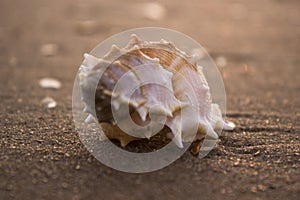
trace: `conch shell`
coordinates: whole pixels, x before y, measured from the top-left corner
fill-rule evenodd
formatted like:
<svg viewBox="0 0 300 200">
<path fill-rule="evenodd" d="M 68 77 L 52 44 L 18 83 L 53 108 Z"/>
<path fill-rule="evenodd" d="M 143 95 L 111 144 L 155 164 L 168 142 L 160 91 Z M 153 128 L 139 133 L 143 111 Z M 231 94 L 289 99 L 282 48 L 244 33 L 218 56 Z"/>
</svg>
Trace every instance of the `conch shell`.
<svg viewBox="0 0 300 200">
<path fill-rule="evenodd" d="M 131 120 L 140 127 L 146 126 L 151 120 L 153 115 L 161 115 L 166 117 L 161 131 L 169 132 L 173 141 L 179 148 L 183 148 L 183 142 L 198 142 L 192 150 L 192 154 L 197 154 L 202 140 L 208 134 L 211 138 L 218 139 L 218 133 L 214 130 L 222 130 L 220 129 L 232 130 L 234 127 L 224 122 L 218 105 L 212 103 L 209 87 L 201 67 L 197 65 L 197 57 L 188 55 L 177 48 L 170 42 L 163 40 L 156 42 L 143 41 L 134 34 L 128 44 L 123 49 L 113 45 L 110 52 L 100 59 L 90 54 L 84 54 L 85 58 L 81 66 L 79 75 L 82 94 L 82 98 L 85 104 L 85 112 L 90 113 L 85 122 L 95 120 L 100 123 L 105 134 L 110 139 L 118 139 L 122 146 L 126 146 L 131 141 L 140 139 L 144 137 L 149 138 L 153 135 L 153 130 L 141 132 L 133 128 L 132 124 L 125 120 L 128 115 L 124 117 L 125 123 L 119 112 L 124 106 L 128 108 L 128 112 Z M 97 83 L 97 87 L 96 91 L 91 91 L 90 85 Z M 90 98 L 90 92 L 95 92 L 94 99 Z M 113 117 L 117 114 L 121 120 L 117 120 Z M 135 135 L 127 134 L 127 131 L 135 132 Z M 189 133 L 195 129 L 197 134 Z M 137 85 L 141 87 L 132 88 L 132 85 Z M 144 66 L 144 68 L 139 68 L 139 66 Z M 100 78 L 99 73 L 103 75 Z"/>
</svg>

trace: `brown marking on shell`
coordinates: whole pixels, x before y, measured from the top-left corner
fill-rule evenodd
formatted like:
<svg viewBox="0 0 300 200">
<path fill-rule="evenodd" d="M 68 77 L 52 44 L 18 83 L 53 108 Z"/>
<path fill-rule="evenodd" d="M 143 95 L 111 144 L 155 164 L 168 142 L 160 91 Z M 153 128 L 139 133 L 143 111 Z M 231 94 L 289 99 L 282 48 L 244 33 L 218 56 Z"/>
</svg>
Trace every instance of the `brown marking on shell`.
<svg viewBox="0 0 300 200">
<path fill-rule="evenodd" d="M 135 67 L 148 62 L 149 64 L 154 62 L 153 61 L 154 57 L 152 59 L 145 54 L 144 54 L 142 50 L 138 49 L 137 50 L 133 50 L 128 52 L 127 53 L 122 55 L 116 60 L 110 64 L 104 72 L 104 74 L 99 81 L 96 94 L 97 98 L 99 95 L 97 94 L 98 90 L 101 93 L 106 94 L 106 99 L 107 103 L 110 103 L 111 99 L 110 97 L 112 93 L 112 91 L 115 86 L 117 82 L 123 74 L 130 70 L 136 75 L 136 78 L 139 78 L 139 75 L 136 74 Z M 141 97 L 146 96 L 146 94 L 147 86 L 142 86 L 138 92 L 133 95 L 133 96 L 139 100 L 135 100 L 139 106 L 145 103 L 145 99 Z M 178 102 L 175 106 L 170 109 L 172 113 L 180 109 L 180 102 Z M 100 102 L 95 104 L 101 107 L 103 106 L 103 101 Z M 107 88 L 105 90 L 101 89 L 103 88 Z M 99 118 L 100 122 L 102 122 L 101 118 L 100 120 Z M 139 93 L 140 92 L 139 96 L 137 93 Z M 107 120 L 107 117 L 104 118 Z M 171 54 L 169 53 L 169 55 L 173 55 Z M 106 103 L 105 106 L 107 106 Z M 120 73 L 115 73 L 118 72 Z"/>
<path fill-rule="evenodd" d="M 134 140 L 136 140 L 141 139 L 132 136 L 125 133 L 116 125 L 110 123 L 104 122 L 99 124 L 101 125 L 103 131 L 108 138 L 109 139 L 116 139 L 120 141 L 121 146 L 125 146 L 130 142 Z"/>
<path fill-rule="evenodd" d="M 196 140 L 192 145 L 190 149 L 190 152 L 194 155 L 198 155 L 200 151 L 201 147 L 203 143 L 203 139 L 204 141 L 203 137 L 201 140 Z"/>
</svg>

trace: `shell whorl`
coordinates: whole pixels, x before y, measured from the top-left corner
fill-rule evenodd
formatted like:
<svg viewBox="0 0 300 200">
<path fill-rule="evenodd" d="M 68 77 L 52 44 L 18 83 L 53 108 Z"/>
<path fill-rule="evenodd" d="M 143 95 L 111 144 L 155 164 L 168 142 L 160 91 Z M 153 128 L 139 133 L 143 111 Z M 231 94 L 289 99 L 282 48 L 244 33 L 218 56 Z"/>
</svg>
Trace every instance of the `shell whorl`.
<svg viewBox="0 0 300 200">
<path fill-rule="evenodd" d="M 85 104 L 85 112 L 90 113 L 86 121 L 88 122 L 94 119 L 104 125 L 104 131 L 109 138 L 119 139 L 123 147 L 131 141 L 139 138 L 124 133 L 115 125 L 113 116 L 112 109 L 118 110 L 124 104 L 129 106 L 129 110 L 131 117 L 137 124 L 143 125 L 148 123 L 150 110 L 158 114 L 162 114 L 167 116 L 165 125 L 173 134 L 173 140 L 178 147 L 183 147 L 182 141 L 192 141 L 198 139 L 202 139 L 207 134 L 214 138 L 218 138 L 218 134 L 213 129 L 222 129 L 226 125 L 222 118 L 220 110 L 216 104 L 212 104 L 209 88 L 201 67 L 196 65 L 197 57 L 188 55 L 177 48 L 170 42 L 163 40 L 156 42 L 143 41 L 134 34 L 128 44 L 123 49 L 113 45 L 109 53 L 101 58 L 97 58 L 89 54 L 84 54 L 85 60 L 81 66 L 79 75 L 82 92 L 82 99 Z M 142 85 L 133 92 L 127 88 L 131 84 Z M 150 66 L 146 74 L 137 67 L 142 65 L 145 66 Z M 196 137 L 190 135 L 190 131 L 195 128 L 198 130 Z M 96 91 L 91 90 L 90 84 L 97 84 Z M 199 115 L 192 117 L 195 109 L 198 111 Z M 194 95 L 196 103 L 189 98 Z M 125 74 L 131 79 L 122 79 Z M 122 84 L 117 84 L 121 79 L 123 80 Z M 193 91 L 189 91 L 189 87 L 192 87 Z M 98 73 L 102 74 L 101 79 Z M 151 137 L 151 135 L 146 135 L 146 137 Z M 92 96 L 91 92 L 95 92 Z"/>
</svg>

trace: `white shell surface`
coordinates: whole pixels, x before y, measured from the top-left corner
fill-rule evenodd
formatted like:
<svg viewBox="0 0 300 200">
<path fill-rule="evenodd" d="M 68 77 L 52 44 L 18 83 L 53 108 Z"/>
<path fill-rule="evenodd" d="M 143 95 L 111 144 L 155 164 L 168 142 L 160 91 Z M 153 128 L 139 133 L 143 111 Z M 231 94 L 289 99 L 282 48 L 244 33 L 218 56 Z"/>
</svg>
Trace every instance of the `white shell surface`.
<svg viewBox="0 0 300 200">
<path fill-rule="evenodd" d="M 102 58 L 97 58 L 88 54 L 84 55 L 85 59 L 80 69 L 80 83 L 83 95 L 82 100 L 86 103 L 85 111 L 93 115 L 95 108 L 95 98 L 101 99 L 100 107 L 96 106 L 100 113 L 103 110 L 107 111 L 108 106 L 112 105 L 113 109 L 117 110 L 124 105 L 130 106 L 132 112 L 138 113 L 140 125 L 149 120 L 149 115 L 151 108 L 154 113 L 166 116 L 165 125 L 169 128 L 173 135 L 173 141 L 179 148 L 183 147 L 182 141 L 191 141 L 204 138 L 207 135 L 214 139 L 218 138 L 218 134 L 214 130 L 223 128 L 232 129 L 233 127 L 224 122 L 218 105 L 212 103 L 210 91 L 201 67 L 196 64 L 197 57 L 190 56 L 176 48 L 174 44 L 162 40 L 159 42 L 153 42 L 143 41 L 134 34 L 126 47 L 122 49 L 112 45 L 111 51 Z M 105 122 L 114 123 L 114 118 L 103 111 L 104 115 L 101 119 Z M 113 135 L 112 138 L 117 138 L 125 145 L 135 138 L 124 139 L 123 137 Z M 98 80 L 99 90 L 97 90 L 95 95 L 90 94 L 96 91 L 91 90 L 90 85 L 94 85 Z M 152 66 L 147 69 L 147 73 L 137 70 L 140 65 Z M 123 123 L 126 130 L 133 129 L 131 123 Z M 87 123 L 94 118 L 99 120 L 99 116 L 88 115 Z M 141 85 L 133 93 L 131 85 Z M 121 84 L 117 84 L 124 74 L 130 78 L 123 78 Z M 198 130 L 196 137 L 191 133 L 194 129 Z M 104 74 L 99 81 L 99 74 Z"/>
</svg>

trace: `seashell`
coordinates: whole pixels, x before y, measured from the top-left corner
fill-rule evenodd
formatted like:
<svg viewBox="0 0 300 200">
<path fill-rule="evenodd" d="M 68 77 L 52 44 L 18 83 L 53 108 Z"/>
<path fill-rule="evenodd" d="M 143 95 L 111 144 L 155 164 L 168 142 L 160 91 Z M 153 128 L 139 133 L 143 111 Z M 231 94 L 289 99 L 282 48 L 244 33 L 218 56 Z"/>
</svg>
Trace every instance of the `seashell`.
<svg viewBox="0 0 300 200">
<path fill-rule="evenodd" d="M 227 123 L 223 120 L 221 112 L 217 104 L 213 104 L 208 84 L 201 67 L 197 65 L 198 56 L 190 56 L 176 47 L 173 43 L 162 40 L 158 42 L 152 42 L 144 41 L 132 34 L 130 41 L 123 49 L 113 45 L 110 51 L 105 55 L 101 59 L 89 54 L 84 54 L 84 60 L 80 68 L 79 76 L 82 93 L 82 99 L 85 104 L 84 112 L 90 113 L 85 122 L 96 121 L 100 123 L 105 134 L 110 139 L 118 139 L 122 146 L 126 146 L 129 142 L 143 138 L 150 138 L 153 134 L 155 128 L 145 132 L 141 132 L 125 120 L 128 115 L 118 121 L 114 117 L 114 112 L 118 112 L 127 106 L 130 117 L 134 123 L 142 127 L 146 126 L 152 119 L 152 115 L 165 116 L 165 120 L 161 132 L 170 132 L 174 143 L 181 149 L 183 146 L 183 142 L 192 142 L 197 143 L 192 150 L 193 155 L 199 153 L 200 145 L 206 135 L 214 139 L 219 137 L 217 130 L 232 130 L 235 126 L 231 123 Z M 97 87 L 96 91 L 91 91 L 90 85 L 97 83 Z M 140 70 L 139 66 L 146 66 L 147 74 Z M 133 91 L 130 85 L 141 85 Z M 195 127 L 197 131 L 196 135 L 190 134 Z M 134 135 L 128 134 L 127 130 L 135 132 Z M 93 99 L 90 94 L 91 92 L 96 92 Z M 197 111 L 197 116 L 194 116 L 195 110 Z M 103 75 L 99 80 L 99 74 Z M 126 79 L 124 76 L 131 77 Z"/>
<path fill-rule="evenodd" d="M 54 78 L 46 77 L 47 78 L 43 78 L 39 80 L 39 83 L 40 87 L 47 89 L 60 89 L 62 85 L 61 82 Z"/>
<path fill-rule="evenodd" d="M 56 101 L 51 97 L 48 96 L 44 98 L 41 102 L 41 104 L 50 109 L 52 109 L 56 107 L 57 105 Z"/>
</svg>

